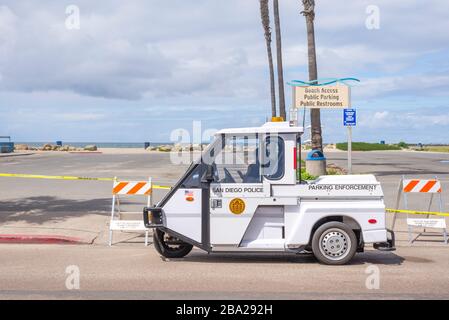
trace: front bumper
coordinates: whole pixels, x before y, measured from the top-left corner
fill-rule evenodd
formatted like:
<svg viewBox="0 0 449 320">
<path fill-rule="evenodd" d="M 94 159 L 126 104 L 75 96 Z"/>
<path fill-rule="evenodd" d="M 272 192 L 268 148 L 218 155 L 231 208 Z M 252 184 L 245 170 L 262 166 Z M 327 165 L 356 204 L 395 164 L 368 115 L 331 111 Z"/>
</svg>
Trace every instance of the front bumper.
<svg viewBox="0 0 449 320">
<path fill-rule="evenodd" d="M 152 208 L 145 207 L 143 210 L 143 218 L 144 224 L 146 228 L 155 228 L 164 227 L 164 217 L 162 208 L 154 207 L 150 207 Z"/>
<path fill-rule="evenodd" d="M 393 231 L 388 229 L 387 230 L 387 240 L 386 242 L 374 243 L 373 246 L 376 249 L 382 251 L 394 251 L 396 250 L 395 245 L 395 235 Z"/>
</svg>

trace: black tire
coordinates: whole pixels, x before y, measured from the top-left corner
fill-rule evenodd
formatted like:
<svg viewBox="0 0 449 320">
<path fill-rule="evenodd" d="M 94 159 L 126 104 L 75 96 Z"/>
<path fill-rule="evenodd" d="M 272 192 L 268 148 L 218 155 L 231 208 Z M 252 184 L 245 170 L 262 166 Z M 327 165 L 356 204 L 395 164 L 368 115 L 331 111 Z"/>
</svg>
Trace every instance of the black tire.
<svg viewBox="0 0 449 320">
<path fill-rule="evenodd" d="M 317 259 L 320 262 L 327 265 L 343 265 L 348 263 L 354 256 L 358 247 L 357 238 L 353 230 L 343 223 L 339 222 L 329 222 L 320 226 L 315 232 L 312 238 L 312 250 L 314 255 Z"/>
<path fill-rule="evenodd" d="M 192 245 L 184 242 L 158 229 L 155 229 L 153 235 L 153 244 L 157 252 L 161 255 L 166 258 L 181 258 L 189 254 L 193 247 Z M 166 243 L 171 242 L 173 243 Z"/>
</svg>

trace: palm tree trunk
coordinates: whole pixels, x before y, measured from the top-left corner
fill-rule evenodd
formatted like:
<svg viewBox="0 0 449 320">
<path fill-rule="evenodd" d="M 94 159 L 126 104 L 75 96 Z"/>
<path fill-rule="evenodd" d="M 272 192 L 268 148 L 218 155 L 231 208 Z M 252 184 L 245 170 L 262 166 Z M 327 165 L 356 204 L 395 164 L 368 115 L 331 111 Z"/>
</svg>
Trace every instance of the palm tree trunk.
<svg viewBox="0 0 449 320">
<path fill-rule="evenodd" d="M 304 8 L 304 11 L 300 12 L 306 17 L 307 34 L 308 44 L 308 59 L 309 81 L 313 81 L 318 79 L 315 40 L 314 26 L 315 10 L 314 12 L 315 0 L 302 0 Z M 323 152 L 320 109 L 311 109 L 311 131 L 312 149 L 317 149 Z"/>
<path fill-rule="evenodd" d="M 277 64 L 278 82 L 279 106 L 280 115 L 284 120 L 288 120 L 286 118 L 285 95 L 284 90 L 283 65 L 282 56 L 282 51 L 281 30 L 280 26 L 279 5 L 278 0 L 273 0 L 274 18 L 275 23 L 276 41 Z"/>
<path fill-rule="evenodd" d="M 273 59 L 271 45 L 271 37 L 270 24 L 269 11 L 268 0 L 260 0 L 260 7 L 262 23 L 264 30 L 264 34 L 266 42 L 268 60 L 269 64 L 270 81 L 271 99 L 271 103 L 272 117 L 276 117 L 276 102 L 275 89 L 274 70 Z"/>
</svg>

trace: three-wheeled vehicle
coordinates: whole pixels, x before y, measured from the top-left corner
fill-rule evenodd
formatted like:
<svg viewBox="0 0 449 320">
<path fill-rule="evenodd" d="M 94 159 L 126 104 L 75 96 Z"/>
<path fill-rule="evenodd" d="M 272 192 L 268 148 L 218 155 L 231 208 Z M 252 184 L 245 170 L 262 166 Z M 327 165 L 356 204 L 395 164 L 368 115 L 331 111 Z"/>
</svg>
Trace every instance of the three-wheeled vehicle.
<svg viewBox="0 0 449 320">
<path fill-rule="evenodd" d="M 300 253 L 311 252 L 322 263 L 333 265 L 347 264 L 357 252 L 363 252 L 365 244 L 372 244 L 378 250 L 394 250 L 394 233 L 386 228 L 386 216 L 381 185 L 373 175 L 358 175 L 322 176 L 312 181 L 302 181 L 300 173 L 301 137 L 304 128 L 291 125 L 287 122 L 269 122 L 259 127 L 221 130 L 217 133 L 213 142 L 205 149 L 200 158 L 191 165 L 184 175 L 156 206 L 144 209 L 143 217 L 146 228 L 154 228 L 154 246 L 161 255 L 168 258 L 178 258 L 187 255 L 195 246 L 209 253 L 220 252 L 246 253 L 251 252 L 273 253 L 278 252 Z"/>
</svg>

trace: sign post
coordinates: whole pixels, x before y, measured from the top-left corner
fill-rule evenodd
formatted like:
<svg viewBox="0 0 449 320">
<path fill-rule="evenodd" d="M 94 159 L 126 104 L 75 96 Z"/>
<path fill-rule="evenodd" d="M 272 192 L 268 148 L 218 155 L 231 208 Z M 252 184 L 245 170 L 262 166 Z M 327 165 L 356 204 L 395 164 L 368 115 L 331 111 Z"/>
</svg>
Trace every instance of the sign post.
<svg viewBox="0 0 449 320">
<path fill-rule="evenodd" d="M 347 128 L 348 134 L 348 145 L 347 149 L 348 153 L 348 174 L 352 174 L 352 127 L 357 125 L 356 124 L 356 110 L 354 109 L 344 109 L 343 116 L 343 120 L 344 126 L 348 127 Z"/>
</svg>

